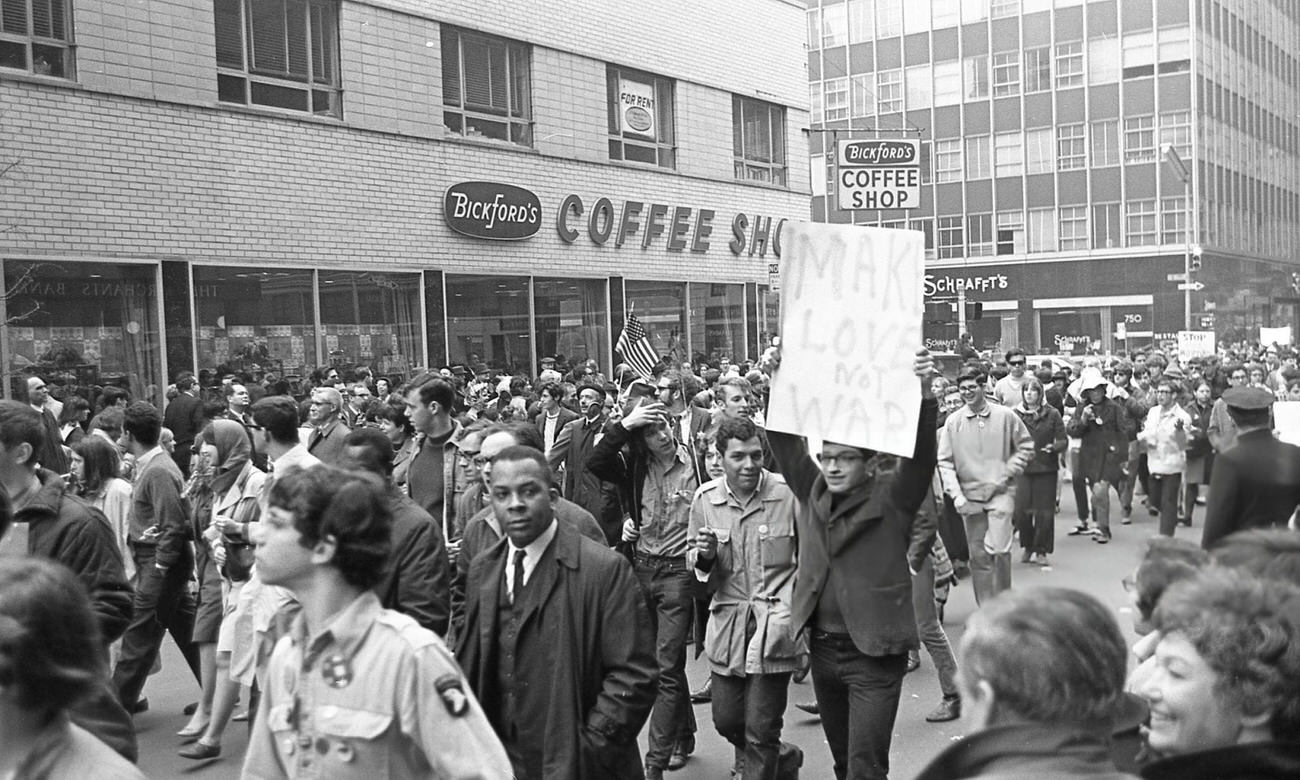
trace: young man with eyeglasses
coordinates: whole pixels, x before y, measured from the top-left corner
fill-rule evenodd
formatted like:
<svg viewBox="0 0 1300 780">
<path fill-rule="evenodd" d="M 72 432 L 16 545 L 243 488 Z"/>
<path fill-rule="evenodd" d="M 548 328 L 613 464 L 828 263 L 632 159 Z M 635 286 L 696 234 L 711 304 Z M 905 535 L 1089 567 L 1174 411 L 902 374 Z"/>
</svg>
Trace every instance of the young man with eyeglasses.
<svg viewBox="0 0 1300 780">
<path fill-rule="evenodd" d="M 923 394 L 913 457 L 898 459 L 862 448 L 823 441 L 819 467 L 809 456 L 805 437 L 774 431 L 768 434 L 781 473 L 799 501 L 796 522 L 798 540 L 797 571 L 791 612 L 793 626 L 810 636 L 811 670 L 819 712 L 838 778 L 887 778 L 890 746 L 909 651 L 920 648 L 912 597 L 913 577 L 932 544 L 937 523 L 931 513 L 918 513 L 929 490 L 936 463 L 937 404 L 930 381 L 934 362 L 926 350 L 919 350 L 913 367 Z M 779 367 L 781 351 L 774 347 L 763 356 L 762 369 L 770 375 Z"/>
<path fill-rule="evenodd" d="M 1165 536 L 1173 536 L 1178 523 L 1178 506 L 1183 474 L 1186 468 L 1186 450 L 1188 446 L 1190 429 L 1193 424 L 1190 416 L 1177 402 L 1179 386 L 1175 380 L 1164 378 L 1159 381 L 1155 390 L 1157 404 L 1148 411 L 1143 428 L 1136 435 L 1137 440 L 1147 453 L 1150 476 L 1148 497 L 1151 507 L 1159 513 L 1159 533 Z"/>
<path fill-rule="evenodd" d="M 993 391 L 993 398 L 997 403 L 1007 407 L 1013 407 L 1019 404 L 1022 399 L 1022 388 L 1033 376 L 1026 371 L 1027 360 L 1024 351 L 1018 348 L 1012 348 L 1006 352 L 1005 359 L 1010 372 L 996 382 Z"/>
<path fill-rule="evenodd" d="M 949 416 L 941 430 L 938 447 L 938 469 L 944 490 L 953 500 L 955 509 L 964 519 L 968 539 L 972 580 L 977 602 L 981 604 L 1011 586 L 1011 553 L 1016 477 L 1022 473 L 1034 453 L 1033 439 L 1024 423 L 1010 407 L 990 404 L 985 396 L 985 375 L 981 369 L 966 369 L 958 379 L 957 386 L 966 405 Z"/>
<path fill-rule="evenodd" d="M 1236 424 L 1228 412 L 1227 405 L 1222 396 L 1213 404 L 1207 435 L 1217 455 L 1235 446 L 1238 432 Z M 1247 387 L 1249 373 L 1243 364 L 1233 362 L 1226 367 L 1230 389 Z"/>
</svg>

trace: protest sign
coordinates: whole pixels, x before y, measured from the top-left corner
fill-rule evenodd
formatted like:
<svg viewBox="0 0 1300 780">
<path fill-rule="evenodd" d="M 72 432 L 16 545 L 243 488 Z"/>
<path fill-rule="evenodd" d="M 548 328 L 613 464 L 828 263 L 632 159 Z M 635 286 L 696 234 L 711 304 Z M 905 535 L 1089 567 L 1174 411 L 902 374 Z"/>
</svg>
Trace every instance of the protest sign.
<svg viewBox="0 0 1300 780">
<path fill-rule="evenodd" d="M 1291 444 L 1300 446 L 1300 401 L 1281 401 L 1273 403 L 1274 424 L 1279 440 Z"/>
<path fill-rule="evenodd" d="M 1284 326 L 1275 328 L 1260 327 L 1260 343 L 1265 346 L 1273 345 L 1284 346 L 1290 345 L 1292 341 L 1291 326 Z"/>
<path fill-rule="evenodd" d="M 1211 331 L 1178 331 L 1177 336 L 1177 352 L 1180 363 L 1184 364 L 1192 358 L 1207 357 L 1215 355 L 1215 334 Z"/>
<path fill-rule="evenodd" d="M 912 369 L 915 353 L 922 341 L 924 258 L 923 234 L 913 231 L 831 224 L 787 223 L 783 236 L 782 273 L 782 365 L 774 378 L 767 417 L 768 428 L 910 457 L 914 449 L 921 391 Z"/>
</svg>

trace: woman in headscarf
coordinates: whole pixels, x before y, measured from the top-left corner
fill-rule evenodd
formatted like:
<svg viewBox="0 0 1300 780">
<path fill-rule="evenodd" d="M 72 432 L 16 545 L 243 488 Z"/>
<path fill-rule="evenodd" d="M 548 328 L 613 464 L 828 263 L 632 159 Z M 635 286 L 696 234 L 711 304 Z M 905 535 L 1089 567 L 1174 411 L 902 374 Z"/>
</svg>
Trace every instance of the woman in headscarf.
<svg viewBox="0 0 1300 780">
<path fill-rule="evenodd" d="M 229 677 L 229 647 L 221 645 L 223 637 L 229 640 L 229 629 L 222 618 L 237 599 L 239 586 L 247 579 L 248 545 L 247 523 L 257 521 L 257 498 L 266 475 L 251 463 L 252 447 L 248 431 L 237 420 L 214 420 L 197 436 L 198 458 L 188 491 L 193 511 L 199 579 L 199 597 L 193 639 L 199 647 L 203 682 L 203 697 L 190 722 L 178 735 L 188 740 L 199 738 L 195 744 L 180 751 L 180 755 L 191 758 L 212 758 L 219 754 L 221 737 L 239 690 Z"/>
</svg>

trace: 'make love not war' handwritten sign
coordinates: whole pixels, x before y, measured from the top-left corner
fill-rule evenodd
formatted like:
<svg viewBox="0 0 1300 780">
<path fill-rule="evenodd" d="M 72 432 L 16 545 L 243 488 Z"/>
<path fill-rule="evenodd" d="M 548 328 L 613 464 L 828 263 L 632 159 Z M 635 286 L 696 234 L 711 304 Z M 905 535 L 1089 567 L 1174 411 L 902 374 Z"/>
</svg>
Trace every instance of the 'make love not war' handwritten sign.
<svg viewBox="0 0 1300 780">
<path fill-rule="evenodd" d="M 913 371 L 914 354 L 922 341 L 924 265 L 924 238 L 921 232 L 847 225 L 787 223 L 782 267 L 782 364 L 773 381 L 766 425 L 773 429 L 906 456 L 913 454 L 922 392 Z"/>
</svg>

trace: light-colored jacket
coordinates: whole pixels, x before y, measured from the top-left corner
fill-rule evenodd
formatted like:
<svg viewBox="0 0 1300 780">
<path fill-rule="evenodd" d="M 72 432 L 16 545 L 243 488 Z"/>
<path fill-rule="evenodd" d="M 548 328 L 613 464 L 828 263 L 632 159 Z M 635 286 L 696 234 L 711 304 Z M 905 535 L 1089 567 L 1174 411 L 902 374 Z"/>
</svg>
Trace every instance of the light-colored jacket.
<svg viewBox="0 0 1300 780">
<path fill-rule="evenodd" d="M 1175 403 L 1167 413 L 1159 404 L 1149 410 L 1143 427 L 1136 438 L 1146 446 L 1148 457 L 1148 465 L 1150 473 L 1160 475 L 1180 474 L 1186 470 L 1186 451 L 1188 444 L 1188 432 L 1193 424 L 1192 417 L 1182 408 Z M 1176 425 L 1179 420 L 1183 423 L 1181 429 Z"/>
<path fill-rule="evenodd" d="M 691 548 L 686 561 L 714 594 L 703 646 L 712 671 L 729 677 L 794 671 L 800 651 L 792 615 L 796 563 L 795 496 L 780 475 L 764 470 L 757 490 L 743 506 L 721 477 L 702 485 L 694 495 L 690 513 L 690 538 L 695 538 L 702 526 L 717 530 L 718 553 L 708 573 L 697 567 L 698 550 Z M 756 627 L 752 637 L 745 636 L 751 616 Z"/>
</svg>

